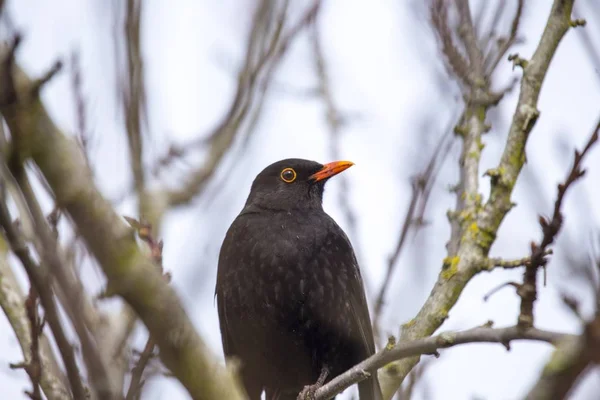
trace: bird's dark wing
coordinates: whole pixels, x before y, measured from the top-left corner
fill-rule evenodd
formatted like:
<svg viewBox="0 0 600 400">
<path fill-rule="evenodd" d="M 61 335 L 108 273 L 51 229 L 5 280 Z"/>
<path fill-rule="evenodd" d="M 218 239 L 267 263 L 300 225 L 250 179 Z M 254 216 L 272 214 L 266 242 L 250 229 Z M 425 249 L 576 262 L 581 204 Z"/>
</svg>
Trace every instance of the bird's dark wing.
<svg viewBox="0 0 600 400">
<path fill-rule="evenodd" d="M 350 301 L 351 323 L 351 330 L 359 333 L 362 346 L 357 363 L 365 359 L 374 354 L 375 350 L 373 331 L 362 277 L 358 263 L 352 246 L 348 238 L 341 228 L 330 218 L 332 225 L 329 230 L 330 237 L 326 242 L 329 247 L 335 249 L 335 256 L 339 264 L 338 268 L 342 267 L 348 275 L 345 280 L 347 288 L 346 299 Z M 381 392 L 377 378 L 375 373 L 374 377 L 364 381 L 359 384 L 359 394 L 360 400 L 378 400 L 382 399 Z"/>
<path fill-rule="evenodd" d="M 238 261 L 234 255 L 236 239 L 239 234 L 236 229 L 238 225 L 237 220 L 232 225 L 227 233 L 221 248 L 215 290 L 223 350 L 226 358 L 237 357 L 239 362 L 244 358 L 243 349 L 247 348 L 248 341 L 252 342 L 256 338 L 251 335 L 246 335 L 244 331 L 244 325 L 240 318 L 243 312 L 239 307 L 239 301 L 231 301 L 239 296 L 236 292 L 235 284 L 236 279 L 232 279 L 240 266 Z M 246 368 L 242 365 L 239 372 L 250 400 L 259 400 L 263 385 L 250 368 Z"/>
</svg>

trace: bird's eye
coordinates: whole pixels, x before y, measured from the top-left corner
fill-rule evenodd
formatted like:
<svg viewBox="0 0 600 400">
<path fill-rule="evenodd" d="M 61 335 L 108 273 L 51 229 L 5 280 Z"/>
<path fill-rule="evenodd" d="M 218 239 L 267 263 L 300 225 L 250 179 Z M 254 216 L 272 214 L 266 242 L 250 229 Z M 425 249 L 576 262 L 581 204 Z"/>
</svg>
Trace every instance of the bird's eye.
<svg viewBox="0 0 600 400">
<path fill-rule="evenodd" d="M 281 179 L 285 182 L 287 183 L 291 183 L 295 180 L 297 175 L 294 169 L 290 168 L 286 168 L 284 169 L 283 169 L 280 175 Z"/>
</svg>

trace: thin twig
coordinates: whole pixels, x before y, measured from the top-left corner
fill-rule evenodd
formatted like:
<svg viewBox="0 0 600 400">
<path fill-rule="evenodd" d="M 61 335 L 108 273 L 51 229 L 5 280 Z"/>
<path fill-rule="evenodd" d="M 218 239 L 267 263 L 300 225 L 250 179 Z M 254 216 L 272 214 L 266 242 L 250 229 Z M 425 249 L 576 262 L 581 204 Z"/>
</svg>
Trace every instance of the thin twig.
<svg viewBox="0 0 600 400">
<path fill-rule="evenodd" d="M 91 133 L 87 123 L 86 104 L 86 100 L 83 93 L 83 81 L 79 55 L 77 52 L 73 52 L 71 56 L 71 88 L 75 101 L 76 127 L 76 137 L 79 144 L 86 159 L 91 172 L 93 173 L 92 165 L 90 157 L 91 155 Z"/>
<path fill-rule="evenodd" d="M 482 269 L 490 271 L 496 268 L 511 269 L 527 266 L 531 264 L 531 256 L 523 257 L 524 258 L 510 260 L 499 258 L 490 258 L 488 264 L 482 266 Z M 552 249 L 545 249 L 543 253 L 544 257 L 550 255 L 553 253 Z"/>
<path fill-rule="evenodd" d="M 409 400 L 413 399 L 413 395 L 415 394 L 415 390 L 418 384 L 423 385 L 424 375 L 434 359 L 428 359 L 421 362 L 411 373 L 408 377 L 408 381 L 406 385 L 398 391 L 396 400 Z M 423 398 L 430 398 L 429 396 L 423 395 Z"/>
<path fill-rule="evenodd" d="M 534 303 L 537 297 L 537 272 L 540 267 L 545 267 L 547 260 L 545 256 L 547 249 L 554 241 L 563 224 L 562 205 L 566 193 L 571 185 L 584 176 L 585 171 L 582 167 L 582 162 L 587 153 L 597 141 L 600 130 L 600 119 L 582 152 L 575 150 L 573 164 L 564 182 L 558 185 L 556 198 L 553 213 L 551 219 L 541 216 L 538 218 L 542 229 L 542 238 L 539 244 L 531 242 L 531 253 L 530 262 L 526 265 L 522 285 L 518 288 L 517 293 L 521 298 L 521 303 L 518 321 L 519 326 L 528 327 L 533 326 L 533 311 Z"/>
<path fill-rule="evenodd" d="M 447 133 L 438 143 L 436 148 L 424 169 L 411 179 L 411 198 L 405 214 L 399 236 L 394 249 L 388 261 L 385 277 L 379 290 L 376 298 L 372 321 L 375 338 L 380 338 L 381 331 L 379 324 L 383 312 L 383 308 L 387 291 L 391 283 L 393 275 L 410 228 L 422 226 L 422 222 L 424 218 L 425 208 L 430 195 L 433 184 L 440 170 L 440 166 L 449 153 L 451 141 L 446 140 L 450 137 Z"/>
<path fill-rule="evenodd" d="M 209 179 L 213 176 L 223 157 L 232 145 L 238 133 L 250 110 L 261 107 L 255 101 L 260 93 L 266 88 L 276 67 L 292 42 L 303 28 L 313 21 L 320 7 L 320 0 L 316 0 L 310 5 L 297 22 L 284 32 L 284 16 L 280 15 L 278 20 L 273 22 L 269 11 L 273 6 L 272 0 L 263 0 L 256 13 L 246 53 L 246 63 L 238 78 L 238 89 L 229 110 L 221 122 L 206 139 L 210 144 L 209 157 L 202 167 L 190 174 L 184 187 L 180 189 L 174 189 L 167 192 L 167 203 L 173 206 L 178 206 L 188 202 L 204 189 Z M 275 24 L 271 34 L 264 30 Z M 282 7 L 286 11 L 288 1 Z M 257 98 L 262 100 L 262 95 Z"/>
<path fill-rule="evenodd" d="M 28 375 L 32 384 L 32 391 L 24 391 L 31 400 L 42 400 L 41 388 L 42 366 L 40 355 L 40 344 L 39 339 L 42 334 L 44 325 L 44 320 L 40 318 L 37 308 L 39 303 L 37 303 L 38 297 L 36 292 L 32 285 L 29 290 L 29 294 L 25 302 L 25 306 L 30 325 L 31 343 L 30 350 L 31 352 L 29 361 L 16 364 L 10 364 L 11 369 L 23 368 Z"/>
<path fill-rule="evenodd" d="M 140 203 L 144 200 L 144 187 L 145 179 L 143 165 L 143 152 L 142 125 L 143 119 L 146 114 L 146 100 L 143 71 L 143 61 L 141 55 L 141 24 L 142 2 L 138 0 L 127 0 L 125 24 L 126 44 L 127 76 L 122 78 L 121 88 L 124 113 L 126 121 L 127 133 L 134 184 Z"/>
<path fill-rule="evenodd" d="M 131 379 L 128 391 L 127 392 L 125 400 L 134 400 L 137 398 L 139 398 L 144 382 L 142 381 L 143 373 L 148 363 L 152 357 L 155 346 L 154 341 L 149 337 L 144 348 L 144 349 L 131 373 Z"/>
<path fill-rule="evenodd" d="M 594 42 L 590 33 L 589 29 L 583 29 L 580 33 L 580 39 L 583 45 L 590 62 L 595 70 L 595 75 L 600 83 L 600 50 L 595 48 Z M 590 7 L 583 12 L 579 9 L 580 12 L 574 11 L 575 18 L 577 19 L 577 15 L 583 14 L 584 15 L 588 15 L 591 11 L 596 11 L 596 16 L 597 20 L 600 20 L 600 14 L 595 6 L 594 8 L 592 3 L 590 3 L 591 7 Z M 577 3 L 580 5 L 582 3 Z"/>
<path fill-rule="evenodd" d="M 139 398 L 144 383 L 142 379 L 145 368 L 153 355 L 156 344 L 154 340 L 149 336 L 145 346 L 136 364 L 131 373 L 131 378 L 129 388 L 126 396 L 126 400 L 134 400 Z M 163 270 L 162 259 L 163 241 L 155 239 L 152 233 L 152 226 L 148 223 L 142 222 L 130 217 L 124 217 L 127 221 L 137 232 L 141 240 L 147 243 L 150 249 L 152 258 L 162 273 Z M 164 277 L 170 281 L 170 276 L 167 272 Z"/>
<path fill-rule="evenodd" d="M 483 68 L 484 60 L 482 52 L 477 39 L 471 15 L 469 0 L 455 0 L 456 7 L 459 15 L 459 26 L 457 30 L 458 35 L 461 37 L 469 60 L 469 71 L 473 78 L 474 82 L 480 81 L 484 76 L 484 72 Z"/>
<path fill-rule="evenodd" d="M 387 291 L 391 283 L 393 273 L 398 262 L 399 257 L 403 248 L 407 234 L 414 220 L 414 216 L 418 201 L 422 193 L 423 185 L 419 184 L 418 179 L 411 179 L 411 198 L 405 213 L 404 221 L 395 247 L 390 257 L 389 257 L 385 276 L 383 280 L 376 299 L 373 313 L 372 324 L 374 328 L 374 336 L 379 339 L 380 333 L 379 322 L 383 312 L 383 308 Z"/>
<path fill-rule="evenodd" d="M 435 30 L 441 43 L 441 52 L 446 58 L 446 62 L 449 69 L 463 84 L 468 85 L 472 82 L 469 73 L 469 65 L 461 51 L 456 44 L 451 30 L 448 25 L 448 10 L 444 0 L 433 0 L 430 7 L 430 13 L 431 23 Z"/>
<path fill-rule="evenodd" d="M 511 28 L 508 37 L 498 41 L 500 42 L 497 52 L 490 52 L 486 58 L 486 72 L 489 76 L 494 71 L 499 63 L 511 47 L 515 44 L 523 11 L 525 0 L 518 0 L 517 8 L 511 24 Z"/>
</svg>

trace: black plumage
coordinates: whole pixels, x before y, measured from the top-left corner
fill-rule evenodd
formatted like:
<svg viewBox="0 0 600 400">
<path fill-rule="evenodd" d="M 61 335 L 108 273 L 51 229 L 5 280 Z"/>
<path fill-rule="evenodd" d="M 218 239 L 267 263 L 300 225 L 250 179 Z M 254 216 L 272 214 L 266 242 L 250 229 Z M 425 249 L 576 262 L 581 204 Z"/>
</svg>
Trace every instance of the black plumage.
<svg viewBox="0 0 600 400">
<path fill-rule="evenodd" d="M 348 168 L 353 163 L 340 161 L 323 165 L 316 162 L 299 159 L 286 159 L 268 166 L 255 179 L 244 208 L 229 228 L 220 250 L 216 288 L 216 293 L 223 347 L 226 357 L 236 357 L 241 364 L 240 374 L 250 399 L 257 400 L 264 389 L 267 400 L 295 399 L 304 386 L 314 384 L 325 366 L 329 371 L 327 381 L 374 353 L 374 339 L 360 271 L 351 243 L 340 227 L 322 208 L 324 185 L 330 177 Z M 360 400 L 375 400 L 381 397 L 378 380 L 373 377 L 359 384 Z"/>
</svg>

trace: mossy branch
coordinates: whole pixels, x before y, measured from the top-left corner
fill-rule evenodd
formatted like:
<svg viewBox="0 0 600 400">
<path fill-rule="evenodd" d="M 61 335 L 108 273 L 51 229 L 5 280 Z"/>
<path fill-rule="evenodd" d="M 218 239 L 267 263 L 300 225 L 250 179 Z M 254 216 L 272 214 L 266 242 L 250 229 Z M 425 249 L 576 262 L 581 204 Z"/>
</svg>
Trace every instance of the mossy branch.
<svg viewBox="0 0 600 400">
<path fill-rule="evenodd" d="M 481 199 L 476 191 L 477 185 L 468 179 L 475 169 L 475 161 L 471 165 L 466 162 L 461 172 L 465 178 L 464 207 L 459 207 L 454 215 L 461 227 L 455 252 L 450 252 L 450 256 L 456 257 L 455 268 L 441 272 L 428 298 L 414 320 L 403 328 L 401 340 L 412 340 L 432 335 L 441 325 L 456 302 L 466 285 L 485 263 L 501 222 L 513 205 L 510 199 L 512 191 L 525 160 L 525 144 L 539 114 L 537 103 L 545 76 L 559 43 L 571 25 L 571 13 L 574 0 L 555 0 L 541 40 L 531 60 L 524 69 L 519 99 L 509 133 L 507 143 L 499 167 L 495 170 L 499 175 L 492 181 L 490 197 L 487 203 L 483 206 L 477 201 Z M 419 360 L 418 356 L 394 362 L 378 372 L 385 399 L 390 399 Z M 486 111 L 475 108 L 473 113 L 465 113 L 467 127 L 463 129 L 470 141 L 465 141 L 463 153 L 464 161 L 468 161 L 470 154 L 464 150 L 474 148 L 478 126 L 482 126 Z M 480 150 L 470 158 L 478 161 Z"/>
<path fill-rule="evenodd" d="M 507 142 L 497 170 L 499 174 L 496 178 L 491 180 L 491 189 L 489 198 L 481 216 L 481 228 L 489 232 L 496 232 L 506 213 L 511 209 L 512 205 L 510 198 L 512 191 L 526 159 L 525 148 L 529 135 L 540 113 L 537 108 L 537 104 L 545 77 L 551 61 L 557 50 L 559 43 L 571 26 L 571 16 L 574 0 L 555 0 L 543 34 L 536 50 L 530 61 L 524 64 L 519 98 L 509 131 Z"/>
<path fill-rule="evenodd" d="M 566 398 L 577 380 L 590 364 L 600 362 L 600 313 L 596 318 L 586 324 L 583 333 L 579 336 L 569 336 L 562 339 L 546 364 L 538 380 L 529 391 L 525 398 L 527 400 L 548 400 L 562 398 Z"/>
<path fill-rule="evenodd" d="M 504 328 L 492 328 L 490 323 L 486 325 L 458 332 L 444 332 L 435 336 L 397 343 L 391 338 L 388 345 L 367 359 L 356 365 L 341 375 L 337 376 L 316 392 L 316 400 L 329 399 L 353 384 L 365 379 L 376 370 L 395 360 L 404 359 L 418 355 L 432 355 L 439 356 L 438 350 L 463 344 L 472 343 L 498 343 L 510 350 L 510 343 L 515 340 L 529 340 L 545 342 L 554 344 L 563 340 L 574 339 L 574 335 L 545 331 L 533 328 L 527 329 L 522 329 L 516 326 Z"/>
</svg>

